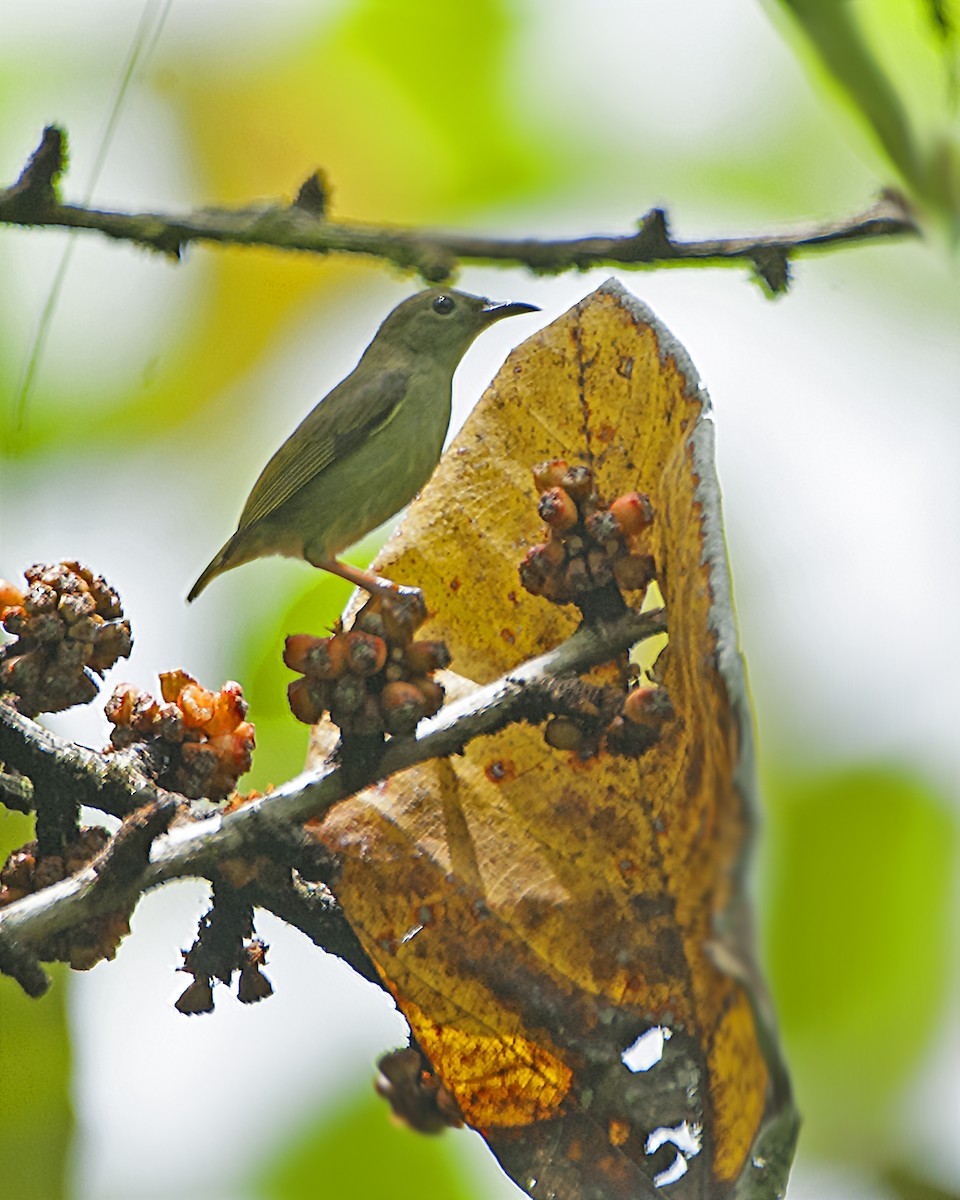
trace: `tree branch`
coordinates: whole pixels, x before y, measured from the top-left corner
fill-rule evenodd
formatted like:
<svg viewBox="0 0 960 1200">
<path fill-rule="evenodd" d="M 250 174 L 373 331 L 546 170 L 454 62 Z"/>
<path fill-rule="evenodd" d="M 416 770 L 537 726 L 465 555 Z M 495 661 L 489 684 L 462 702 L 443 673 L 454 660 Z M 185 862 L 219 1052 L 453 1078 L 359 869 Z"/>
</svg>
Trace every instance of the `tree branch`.
<svg viewBox="0 0 960 1200">
<path fill-rule="evenodd" d="M 125 858 L 122 886 L 108 886 L 105 867 L 109 851 L 72 876 L 0 909 L 0 942 L 28 951 L 56 934 L 117 908 L 120 891 L 132 907 L 140 893 L 172 879 L 193 876 L 209 878 L 226 859 L 254 856 L 286 839 L 307 820 L 319 817 L 334 804 L 356 792 L 423 761 L 460 752 L 471 739 L 525 719 L 542 720 L 544 695 L 558 677 L 578 674 L 667 629 L 666 614 L 660 609 L 644 613 L 627 611 L 615 620 L 583 625 L 561 645 L 441 709 L 434 718 L 422 722 L 415 738 L 391 740 L 380 758 L 363 772 L 328 763 L 321 771 L 305 772 L 271 792 L 228 813 L 174 826 L 153 842 L 148 862 L 132 873 Z M 36 756 L 39 743 L 44 768 L 86 787 L 90 779 L 110 773 L 95 762 L 105 757 L 60 739 L 0 703 L 3 756 L 17 770 Z M 130 796 L 168 805 L 171 795 L 149 784 L 137 769 L 126 766 Z M 296 907 L 292 894 L 284 891 L 277 900 L 288 911 Z M 313 921 L 305 931 L 322 938 L 323 922 Z M 269 890 L 262 899 L 271 908 Z"/>
<path fill-rule="evenodd" d="M 24 226 L 54 226 L 95 231 L 179 258 L 184 247 L 195 240 L 323 253 L 359 254 L 384 260 L 404 270 L 413 270 L 429 282 L 444 282 L 463 262 L 521 266 L 543 275 L 603 266 L 638 267 L 748 264 L 771 293 L 785 292 L 789 284 L 789 261 L 799 252 L 904 235 L 917 236 L 921 233 L 902 197 L 885 192 L 874 205 L 850 217 L 761 235 L 682 241 L 670 236 L 665 211 L 654 208 L 641 219 L 636 233 L 551 240 L 491 238 L 328 219 L 326 212 L 326 190 L 319 173 L 308 178 L 293 204 L 277 201 L 235 209 L 206 207 L 184 215 L 105 211 L 60 203 L 55 185 L 63 166 L 65 135 L 51 126 L 16 184 L 0 192 L 0 222 Z"/>
<path fill-rule="evenodd" d="M 143 772 L 134 752 L 104 754 L 67 741 L 0 700 L 0 763 L 16 766 L 20 782 L 16 784 L 9 774 L 3 774 L 0 799 L 8 806 L 31 812 L 37 793 L 62 796 L 75 806 L 83 805 L 117 817 L 125 817 L 141 806 L 169 795 Z M 8 793 L 16 787 L 19 793 L 18 802 L 12 803 Z"/>
</svg>

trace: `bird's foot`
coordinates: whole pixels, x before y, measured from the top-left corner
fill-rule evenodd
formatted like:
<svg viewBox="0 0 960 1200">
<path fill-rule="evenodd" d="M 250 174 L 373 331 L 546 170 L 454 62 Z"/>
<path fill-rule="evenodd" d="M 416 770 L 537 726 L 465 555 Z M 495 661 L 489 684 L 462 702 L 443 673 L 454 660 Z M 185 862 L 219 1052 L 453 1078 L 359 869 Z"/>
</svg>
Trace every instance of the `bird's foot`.
<svg viewBox="0 0 960 1200">
<path fill-rule="evenodd" d="M 397 584 L 391 580 L 334 559 L 316 563 L 316 565 L 335 574 L 369 593 L 381 610 L 398 625 L 407 626 L 413 631 L 424 622 L 428 614 L 425 600 L 421 589 Z"/>
</svg>

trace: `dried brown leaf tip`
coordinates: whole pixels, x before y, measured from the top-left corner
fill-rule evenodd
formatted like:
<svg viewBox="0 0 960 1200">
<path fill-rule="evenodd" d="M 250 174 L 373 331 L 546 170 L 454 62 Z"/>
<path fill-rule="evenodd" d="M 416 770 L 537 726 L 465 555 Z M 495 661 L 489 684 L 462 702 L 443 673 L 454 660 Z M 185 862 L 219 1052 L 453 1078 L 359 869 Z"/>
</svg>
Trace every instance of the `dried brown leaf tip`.
<svg viewBox="0 0 960 1200">
<path fill-rule="evenodd" d="M 283 663 L 301 675 L 288 686 L 289 705 L 297 719 L 315 725 L 326 711 L 346 739 L 351 736 L 384 737 L 412 734 L 420 720 L 437 712 L 443 703 L 444 689 L 431 675 L 451 663 L 445 642 L 434 640 L 415 640 L 415 634 L 428 615 L 420 592 L 374 594 L 359 611 L 350 630 L 338 628 L 330 637 L 319 638 L 304 634 L 287 637 Z"/>
<path fill-rule="evenodd" d="M 544 740 L 553 749 L 572 753 L 585 762 L 603 751 L 628 757 L 639 757 L 652 747 L 662 736 L 667 724 L 675 715 L 666 689 L 643 680 L 623 691 L 630 668 L 618 663 L 616 670 L 624 675 L 624 683 L 619 686 L 607 684 L 596 686 L 579 679 L 568 679 L 557 685 L 547 703 L 553 714 L 544 725 Z"/>
<path fill-rule="evenodd" d="M 248 1004 L 255 1003 L 272 995 L 274 989 L 268 978 L 260 970 L 266 963 L 267 946 L 262 940 L 255 938 L 243 946 L 243 961 L 239 971 L 237 996 L 241 1003 Z"/>
<path fill-rule="evenodd" d="M 0 870 L 0 908 L 73 875 L 96 857 L 109 843 L 110 835 L 106 829 L 94 826 L 81 828 L 75 837 L 64 846 L 62 854 L 40 855 L 37 841 L 31 841 L 10 854 Z M 38 957 L 44 961 L 59 961 L 68 963 L 75 970 L 89 970 L 99 962 L 113 960 L 121 940 L 129 931 L 128 913 L 123 910 L 104 914 L 49 938 L 36 948 Z"/>
<path fill-rule="evenodd" d="M 19 710 L 32 717 L 42 712 L 56 712 L 93 699 L 99 688 L 98 679 L 122 657 L 129 657 L 133 642 L 129 622 L 124 619 L 118 594 L 104 579 L 73 560 L 52 564 L 36 564 L 25 571 L 26 589 L 0 579 L 0 624 L 15 640 L 0 648 L 0 692 L 14 693 Z"/>
<path fill-rule="evenodd" d="M 182 951 L 183 963 L 178 970 L 195 977 L 174 1005 L 183 1015 L 195 1015 L 214 1011 L 213 987 L 216 981 L 228 986 L 238 974 L 237 996 L 242 1004 L 255 1003 L 273 994 L 272 984 L 261 971 L 267 960 L 267 945 L 253 934 L 253 910 L 234 889 L 221 883 L 215 888 L 212 907 L 200 920 L 197 938 L 189 950 Z"/>
<path fill-rule="evenodd" d="M 531 549 L 520 565 L 520 578 L 525 590 L 556 603 L 580 603 L 589 593 L 615 583 L 623 591 L 643 591 L 655 576 L 655 562 L 647 550 L 645 535 L 654 519 L 649 497 L 636 491 L 619 496 L 607 507 L 596 491 L 593 473 L 586 465 L 570 465 L 563 459 L 553 459 L 540 464 L 533 471 L 535 485 L 539 491 L 538 512 L 544 523 L 545 540 Z"/>
<path fill-rule="evenodd" d="M 441 1132 L 447 1127 L 460 1128 L 463 1124 L 463 1116 L 453 1094 L 443 1085 L 419 1051 L 412 1046 L 383 1055 L 377 1064 L 379 1073 L 375 1082 L 376 1092 L 389 1102 L 398 1123 L 406 1125 L 418 1132 L 431 1134 Z"/>
<path fill-rule="evenodd" d="M 239 684 L 228 680 L 217 693 L 204 687 L 182 669 L 160 674 L 161 701 L 131 684 L 119 684 L 105 707 L 105 715 L 112 725 L 111 748 L 122 749 L 138 744 L 150 751 L 145 757 L 147 768 L 158 784 L 192 798 L 225 799 L 235 788 L 238 778 L 250 769 L 255 741 L 255 728 L 246 718 L 248 707 Z"/>
</svg>

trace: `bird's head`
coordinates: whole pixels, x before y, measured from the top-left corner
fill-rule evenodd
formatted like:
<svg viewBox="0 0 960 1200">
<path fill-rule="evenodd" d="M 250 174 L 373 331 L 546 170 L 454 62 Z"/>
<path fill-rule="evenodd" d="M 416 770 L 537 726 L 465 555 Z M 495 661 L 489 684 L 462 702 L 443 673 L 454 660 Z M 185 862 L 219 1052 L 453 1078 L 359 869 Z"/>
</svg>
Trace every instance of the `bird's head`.
<svg viewBox="0 0 960 1200">
<path fill-rule="evenodd" d="M 501 303 L 448 288 L 432 288 L 420 292 L 404 301 L 393 310 L 382 324 L 376 342 L 385 339 L 388 344 L 401 344 L 414 351 L 449 361 L 454 368 L 474 339 L 488 326 L 505 317 L 538 311 L 537 306 L 521 302 Z"/>
</svg>

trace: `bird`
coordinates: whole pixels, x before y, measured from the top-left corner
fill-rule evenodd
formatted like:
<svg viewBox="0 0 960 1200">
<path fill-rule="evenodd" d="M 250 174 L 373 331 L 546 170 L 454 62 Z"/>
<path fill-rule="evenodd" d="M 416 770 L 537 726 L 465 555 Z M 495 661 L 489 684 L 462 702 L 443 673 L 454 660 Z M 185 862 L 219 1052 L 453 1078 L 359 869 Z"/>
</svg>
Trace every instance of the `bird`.
<svg viewBox="0 0 960 1200">
<path fill-rule="evenodd" d="M 353 371 L 319 402 L 269 460 L 250 492 L 235 531 L 196 580 L 186 599 L 191 603 L 217 575 L 260 557 L 279 555 L 300 558 L 373 593 L 392 584 L 339 560 L 337 556 L 405 507 L 425 484 L 439 462 L 450 419 L 453 376 L 465 352 L 482 331 L 505 317 L 540 311 L 536 305 L 520 302 L 498 302 L 451 289 L 430 287 L 404 300 L 388 314 Z"/>
</svg>

